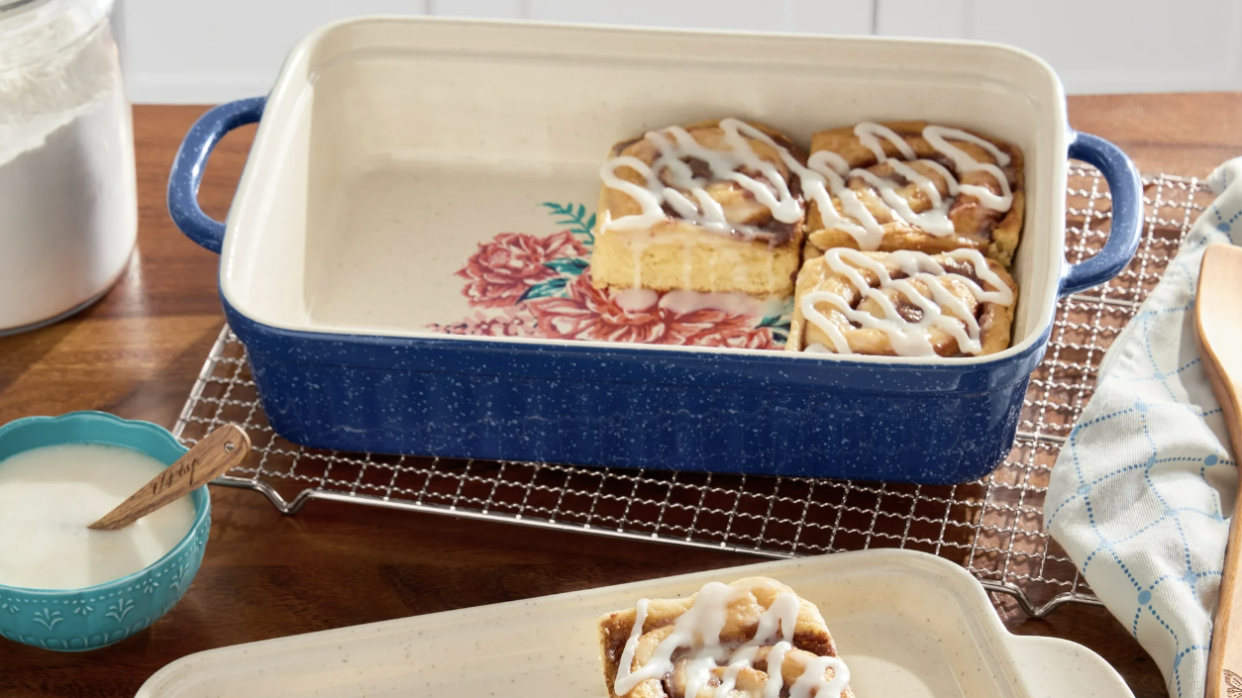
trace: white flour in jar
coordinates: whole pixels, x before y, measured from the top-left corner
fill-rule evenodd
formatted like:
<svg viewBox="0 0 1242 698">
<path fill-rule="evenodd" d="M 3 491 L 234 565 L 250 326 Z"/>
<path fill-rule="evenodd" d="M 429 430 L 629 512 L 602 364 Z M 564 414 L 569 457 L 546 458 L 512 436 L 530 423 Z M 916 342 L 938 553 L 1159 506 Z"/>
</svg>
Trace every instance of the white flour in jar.
<svg viewBox="0 0 1242 698">
<path fill-rule="evenodd" d="M 136 241 L 136 199 L 130 107 L 124 92 L 116 46 L 106 20 L 84 28 L 77 16 L 60 16 L 33 29 L 6 36 L 0 46 L 0 66 L 16 65 L 0 73 L 0 333 L 54 318 L 102 295 L 122 273 Z"/>
</svg>

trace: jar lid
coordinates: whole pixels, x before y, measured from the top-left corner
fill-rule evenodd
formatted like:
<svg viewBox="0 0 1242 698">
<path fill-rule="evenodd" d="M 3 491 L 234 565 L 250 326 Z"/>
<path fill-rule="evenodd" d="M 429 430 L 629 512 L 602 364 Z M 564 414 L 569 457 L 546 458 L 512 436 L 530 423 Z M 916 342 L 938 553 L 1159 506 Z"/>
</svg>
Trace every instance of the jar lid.
<svg viewBox="0 0 1242 698">
<path fill-rule="evenodd" d="M 16 9 L 26 5 L 30 5 L 39 2 L 45 2 L 48 0 L 0 0 L 0 12 L 14 11 Z"/>
<path fill-rule="evenodd" d="M 86 35 L 109 15 L 114 0 L 0 0 L 0 82 L 4 81 L 4 74 L 31 62 L 66 49 Z"/>
</svg>

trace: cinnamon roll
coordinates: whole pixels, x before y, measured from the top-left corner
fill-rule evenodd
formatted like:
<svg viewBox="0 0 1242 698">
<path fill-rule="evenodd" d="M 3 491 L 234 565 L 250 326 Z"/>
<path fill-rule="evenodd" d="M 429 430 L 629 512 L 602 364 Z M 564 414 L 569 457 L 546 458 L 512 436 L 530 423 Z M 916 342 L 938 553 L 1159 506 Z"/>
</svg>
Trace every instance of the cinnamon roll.
<svg viewBox="0 0 1242 698">
<path fill-rule="evenodd" d="M 729 118 L 682 127 L 674 125 L 616 145 L 600 171 L 603 180 L 591 264 L 592 281 L 597 288 L 685 289 L 703 292 L 743 292 L 758 296 L 790 296 L 801 253 L 805 215 L 799 173 L 805 170 L 805 156 L 783 134 L 763 125 Z"/>
<path fill-rule="evenodd" d="M 936 255 L 913 251 L 863 252 L 847 248 L 834 248 L 806 262 L 799 274 L 787 350 L 876 355 L 961 357 L 992 354 L 1008 348 L 1018 287 L 1006 270 L 995 260 L 987 259 L 978 250 L 958 250 Z"/>
<path fill-rule="evenodd" d="M 920 122 L 868 123 L 814 133 L 808 166 L 823 177 L 823 188 L 805 186 L 809 202 L 806 257 L 811 258 L 830 248 L 844 247 L 872 251 L 915 250 L 932 253 L 964 248 L 979 250 L 1008 268 L 1019 239 L 1024 217 L 1023 162 L 1021 151 L 1013 145 L 965 130 Z"/>
<path fill-rule="evenodd" d="M 817 608 L 784 585 L 766 577 L 752 577 L 726 584 L 711 582 L 690 598 L 662 600 L 640 599 L 634 608 L 608 613 L 599 620 L 599 637 L 605 679 L 611 698 L 742 698 L 780 695 L 792 698 L 853 698 L 847 665 L 837 656 L 835 644 Z"/>
</svg>

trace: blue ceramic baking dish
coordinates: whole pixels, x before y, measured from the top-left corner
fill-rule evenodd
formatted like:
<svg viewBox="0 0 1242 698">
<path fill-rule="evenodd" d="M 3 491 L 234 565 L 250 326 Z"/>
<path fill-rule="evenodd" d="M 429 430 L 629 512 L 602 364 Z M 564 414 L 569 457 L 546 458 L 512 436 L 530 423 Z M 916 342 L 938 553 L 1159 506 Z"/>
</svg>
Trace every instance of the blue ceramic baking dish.
<svg viewBox="0 0 1242 698">
<path fill-rule="evenodd" d="M 1132 162 L 1112 143 L 1068 129 L 1061 84 L 1046 63 L 1015 48 L 975 43 L 672 31 L 365 17 L 321 28 L 294 48 L 270 97 L 243 100 L 209 110 L 188 132 L 170 175 L 169 208 L 180 229 L 205 248 L 222 253 L 220 290 L 228 321 L 246 347 L 260 396 L 274 430 L 293 442 L 330 449 L 614 466 L 940 483 L 968 482 L 995 469 L 1012 444 L 1029 376 L 1045 352 L 1057 298 L 1105 282 L 1124 268 L 1138 245 L 1142 214 L 1140 181 Z M 598 194 L 598 163 L 613 141 L 644 129 L 725 115 L 757 119 L 805 141 L 814 130 L 865 120 L 923 119 L 977 129 L 1017 144 L 1025 154 L 1026 206 L 1023 238 L 1012 268 L 1020 287 L 1012 347 L 996 355 L 957 360 L 788 354 L 763 347 L 781 333 L 780 317 L 719 333 L 730 346 L 673 346 L 576 340 L 582 326 L 617 321 L 581 281 L 594 218 L 586 204 Z M 1064 262 L 1066 158 L 1084 159 L 1102 170 L 1112 193 L 1112 232 L 1102 251 L 1078 265 Z M 227 225 L 205 217 L 194 197 L 212 147 L 230 129 L 261 121 Z M 617 330 L 641 339 L 685 330 L 666 317 Z"/>
</svg>

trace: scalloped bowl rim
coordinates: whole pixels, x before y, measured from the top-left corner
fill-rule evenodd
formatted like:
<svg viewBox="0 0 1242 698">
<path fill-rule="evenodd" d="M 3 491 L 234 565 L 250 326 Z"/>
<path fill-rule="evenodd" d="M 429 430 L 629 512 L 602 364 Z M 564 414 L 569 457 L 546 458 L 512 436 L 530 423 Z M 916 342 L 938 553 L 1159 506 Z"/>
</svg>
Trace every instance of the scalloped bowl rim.
<svg viewBox="0 0 1242 698">
<path fill-rule="evenodd" d="M 47 597 L 86 593 L 108 592 L 113 587 L 131 584 L 141 577 L 162 566 L 189 547 L 201 526 L 209 524 L 211 504 L 208 489 L 205 485 L 190 494 L 195 507 L 195 518 L 183 538 L 166 553 L 154 562 L 132 573 L 97 585 L 65 589 L 45 589 L 7 585 L 0 582 L 0 591 L 8 591 L 32 597 Z M 34 416 L 21 418 L 0 426 L 0 443 L 11 433 L 35 424 L 64 421 L 95 420 L 110 422 L 114 428 L 148 431 L 165 440 L 183 453 L 189 451 L 168 429 L 149 421 L 125 419 L 106 412 L 86 410 L 72 412 L 56 416 Z M 201 490 L 202 494 L 201 505 L 197 493 Z M 63 443 L 94 443 L 88 441 Z"/>
</svg>

